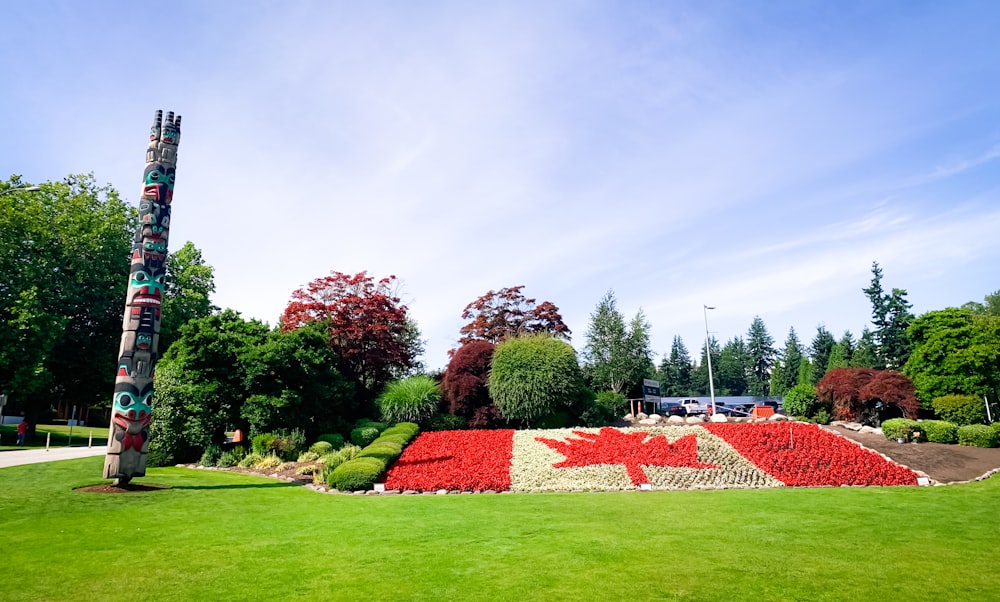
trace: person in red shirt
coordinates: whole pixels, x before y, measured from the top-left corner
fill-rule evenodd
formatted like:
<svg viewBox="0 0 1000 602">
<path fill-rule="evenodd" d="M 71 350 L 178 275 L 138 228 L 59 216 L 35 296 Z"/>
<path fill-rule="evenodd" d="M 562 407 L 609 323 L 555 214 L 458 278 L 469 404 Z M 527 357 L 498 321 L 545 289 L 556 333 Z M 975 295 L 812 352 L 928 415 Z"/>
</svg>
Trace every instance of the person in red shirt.
<svg viewBox="0 0 1000 602">
<path fill-rule="evenodd" d="M 17 428 L 17 447 L 24 446 L 26 434 L 28 429 L 28 424 L 26 420 L 22 420 L 19 424 Z"/>
</svg>

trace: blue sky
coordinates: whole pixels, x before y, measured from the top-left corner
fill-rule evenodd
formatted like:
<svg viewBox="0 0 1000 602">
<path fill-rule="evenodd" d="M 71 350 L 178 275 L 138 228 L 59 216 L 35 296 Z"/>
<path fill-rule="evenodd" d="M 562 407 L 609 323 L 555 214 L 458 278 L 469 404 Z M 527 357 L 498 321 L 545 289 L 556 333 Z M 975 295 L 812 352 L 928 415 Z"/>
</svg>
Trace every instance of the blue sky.
<svg viewBox="0 0 1000 602">
<path fill-rule="evenodd" d="M 662 355 L 679 334 L 695 357 L 705 337 L 702 305 L 714 305 L 708 328 L 722 341 L 745 334 L 755 315 L 761 316 L 779 347 L 793 326 L 807 344 L 821 323 L 838 337 L 848 328 L 857 336 L 871 318 L 865 295 L 873 259 L 883 266 L 885 287 L 905 288 L 916 314 L 981 299 L 1000 285 L 1000 5 L 994 2 L 176 2 L 168 3 L 5 1 L 0 50 L 0 178 L 17 172 L 33 183 L 90 171 L 135 204 L 139 196 L 147 131 L 156 108 L 184 115 L 169 247 L 192 241 L 215 269 L 216 304 L 275 325 L 293 290 L 333 270 L 399 276 L 405 301 L 427 341 L 426 365 L 440 369 L 457 338 L 464 306 L 488 290 L 523 284 L 527 295 L 557 304 L 580 350 L 594 308 L 609 288 L 628 319 L 641 307 L 652 325 L 652 349 Z"/>
</svg>

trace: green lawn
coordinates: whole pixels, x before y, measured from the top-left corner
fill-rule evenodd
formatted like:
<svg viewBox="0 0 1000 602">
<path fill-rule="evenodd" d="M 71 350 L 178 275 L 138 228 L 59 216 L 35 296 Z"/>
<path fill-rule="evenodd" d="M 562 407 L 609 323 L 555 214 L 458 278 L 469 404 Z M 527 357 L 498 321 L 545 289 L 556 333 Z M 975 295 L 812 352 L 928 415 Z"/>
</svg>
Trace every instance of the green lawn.
<svg viewBox="0 0 1000 602">
<path fill-rule="evenodd" d="M 56 447 L 65 447 L 70 444 L 70 427 L 65 425 L 37 425 L 35 437 L 27 437 L 25 448 L 45 448 L 47 435 L 51 434 L 49 446 Z M 108 427 L 74 426 L 72 430 L 72 447 L 86 446 L 92 434 L 92 446 L 107 446 Z M 0 425 L 0 451 L 16 449 L 16 424 Z"/>
<path fill-rule="evenodd" d="M 175 468 L 154 469 L 136 483 L 168 485 L 170 490 L 112 495 L 76 492 L 73 487 L 99 483 L 103 457 L 0 469 L 0 555 L 2 559 L 1 600 L 411 600 L 635 600 L 680 598 L 698 600 L 997 600 L 1000 565 L 1000 477 L 969 485 L 929 488 L 846 488 L 566 494 L 385 496 L 325 495 L 277 481 L 229 473 Z"/>
</svg>

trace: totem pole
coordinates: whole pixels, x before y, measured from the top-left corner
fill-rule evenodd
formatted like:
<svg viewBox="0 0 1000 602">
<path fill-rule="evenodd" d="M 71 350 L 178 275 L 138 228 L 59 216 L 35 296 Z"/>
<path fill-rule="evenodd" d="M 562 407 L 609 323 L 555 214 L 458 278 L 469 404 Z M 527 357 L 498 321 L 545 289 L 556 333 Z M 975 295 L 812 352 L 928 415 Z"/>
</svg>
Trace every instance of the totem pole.
<svg viewBox="0 0 1000 602">
<path fill-rule="evenodd" d="M 142 194 L 140 202 L 140 222 L 133 240 L 129 281 L 125 307 L 107 451 L 103 477 L 115 479 L 115 485 L 125 485 L 134 477 L 144 477 L 148 450 L 154 375 L 157 358 L 158 335 L 160 327 L 171 204 L 175 177 L 176 154 L 180 133 L 181 116 L 168 112 L 164 121 L 162 111 L 158 110 L 155 115 L 147 151 Z"/>
</svg>

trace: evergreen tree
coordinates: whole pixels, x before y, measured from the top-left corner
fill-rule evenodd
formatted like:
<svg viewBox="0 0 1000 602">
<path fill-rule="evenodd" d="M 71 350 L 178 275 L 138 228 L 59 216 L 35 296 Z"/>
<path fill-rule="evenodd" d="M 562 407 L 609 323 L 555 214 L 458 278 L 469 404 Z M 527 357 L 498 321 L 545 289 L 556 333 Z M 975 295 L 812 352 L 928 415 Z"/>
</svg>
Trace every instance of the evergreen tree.
<svg viewBox="0 0 1000 602">
<path fill-rule="evenodd" d="M 826 374 L 831 352 L 836 342 L 832 334 L 823 325 L 817 326 L 817 332 L 810 346 L 810 352 L 812 363 L 812 384 L 818 383 Z"/>
<path fill-rule="evenodd" d="M 778 377 L 771 391 L 772 395 L 782 395 L 798 383 L 799 371 L 803 356 L 802 350 L 802 346 L 793 327 L 791 327 L 781 355 L 780 370 L 776 370 L 775 373 Z"/>
<path fill-rule="evenodd" d="M 835 368 L 850 367 L 851 357 L 854 351 L 854 345 L 853 336 L 849 331 L 845 331 L 843 336 L 834 346 L 831 350 L 827 366 L 827 372 Z"/>
<path fill-rule="evenodd" d="M 869 287 L 862 290 L 872 303 L 872 322 L 875 328 L 874 335 L 876 346 L 877 369 L 898 369 L 905 363 L 909 356 L 911 345 L 907 333 L 907 329 L 914 318 L 910 311 L 911 305 L 906 299 L 907 292 L 903 289 L 893 288 L 891 293 L 886 294 L 881 284 L 882 271 L 877 262 L 873 262 L 872 269 L 873 278 Z"/>
<path fill-rule="evenodd" d="M 877 363 L 876 347 L 873 334 L 867 327 L 865 327 L 851 357 L 850 363 L 851 367 L 866 368 L 874 368 Z"/>
<path fill-rule="evenodd" d="M 680 335 L 675 334 L 669 355 L 661 362 L 658 376 L 661 383 L 661 392 L 663 396 L 686 396 L 691 394 L 692 380 L 692 361 Z"/>
<path fill-rule="evenodd" d="M 797 385 L 807 385 L 812 386 L 812 363 L 808 357 L 803 357 L 799 367 L 799 373 L 797 383 Z"/>
<path fill-rule="evenodd" d="M 746 345 L 741 337 L 733 337 L 722 349 L 719 355 L 718 366 L 716 370 L 717 378 L 717 393 L 724 395 L 738 396 L 746 394 L 748 386 L 748 375 L 750 371 L 750 360 Z"/>
<path fill-rule="evenodd" d="M 776 352 L 773 346 L 774 340 L 769 334 L 763 320 L 756 315 L 748 331 L 748 337 L 747 348 L 750 359 L 751 371 L 748 386 L 749 395 L 762 396 L 768 394 L 771 368 L 774 364 Z"/>
</svg>

